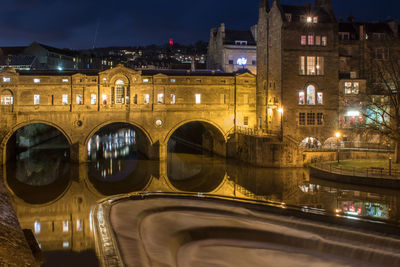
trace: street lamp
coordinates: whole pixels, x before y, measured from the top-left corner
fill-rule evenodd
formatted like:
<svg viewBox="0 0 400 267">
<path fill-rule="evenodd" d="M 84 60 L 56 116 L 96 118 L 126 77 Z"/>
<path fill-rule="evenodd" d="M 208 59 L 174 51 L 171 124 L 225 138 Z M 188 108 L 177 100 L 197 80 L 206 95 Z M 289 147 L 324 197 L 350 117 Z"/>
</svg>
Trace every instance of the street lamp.
<svg viewBox="0 0 400 267">
<path fill-rule="evenodd" d="M 339 163 L 339 140 L 341 136 L 341 134 L 338 130 L 335 134 L 337 141 L 337 163 Z"/>
</svg>

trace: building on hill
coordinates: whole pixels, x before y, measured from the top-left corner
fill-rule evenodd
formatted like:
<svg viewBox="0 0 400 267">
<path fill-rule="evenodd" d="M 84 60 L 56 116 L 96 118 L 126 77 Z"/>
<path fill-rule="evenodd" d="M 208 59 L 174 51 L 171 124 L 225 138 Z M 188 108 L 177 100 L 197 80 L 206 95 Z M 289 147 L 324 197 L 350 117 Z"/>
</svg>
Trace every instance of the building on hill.
<svg viewBox="0 0 400 267">
<path fill-rule="evenodd" d="M 255 75 L 257 70 L 256 65 L 257 65 L 256 54 L 256 41 L 255 36 L 251 30 L 234 30 L 226 29 L 225 25 L 223 22 L 220 27 L 211 29 L 210 34 L 210 39 L 208 48 L 207 63 L 207 69 L 218 69 L 227 72 L 235 72 L 242 69 L 247 69 Z"/>
</svg>

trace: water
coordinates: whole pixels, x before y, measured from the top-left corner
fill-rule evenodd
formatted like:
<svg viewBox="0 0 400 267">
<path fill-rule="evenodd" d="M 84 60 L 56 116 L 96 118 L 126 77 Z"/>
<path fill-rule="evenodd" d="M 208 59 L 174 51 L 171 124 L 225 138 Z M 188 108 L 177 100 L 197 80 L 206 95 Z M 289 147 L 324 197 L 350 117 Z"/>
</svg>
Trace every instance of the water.
<svg viewBox="0 0 400 267">
<path fill-rule="evenodd" d="M 146 160 L 137 150 L 137 141 L 135 132 L 130 129 L 122 129 L 112 134 L 104 132 L 94 136 L 89 145 L 89 155 L 90 163 L 78 165 L 69 163 L 69 152 L 67 147 L 58 145 L 58 139 L 53 139 L 47 144 L 43 144 L 20 154 L 17 161 L 8 164 L 2 171 L 6 185 L 11 192 L 13 204 L 22 228 L 32 229 L 44 253 L 47 262 L 42 266 L 98 266 L 94 248 L 93 230 L 91 226 L 90 215 L 91 209 L 98 200 L 108 196 L 138 191 L 191 192 L 209 193 L 218 195 L 284 203 L 305 209 L 312 207 L 333 215 L 337 211 L 350 216 L 361 216 L 376 220 L 400 221 L 400 193 L 395 190 L 339 184 L 311 178 L 307 169 L 266 169 L 253 167 L 233 160 L 227 160 L 202 153 L 190 154 L 185 151 L 169 153 L 167 162 Z"/>
</svg>

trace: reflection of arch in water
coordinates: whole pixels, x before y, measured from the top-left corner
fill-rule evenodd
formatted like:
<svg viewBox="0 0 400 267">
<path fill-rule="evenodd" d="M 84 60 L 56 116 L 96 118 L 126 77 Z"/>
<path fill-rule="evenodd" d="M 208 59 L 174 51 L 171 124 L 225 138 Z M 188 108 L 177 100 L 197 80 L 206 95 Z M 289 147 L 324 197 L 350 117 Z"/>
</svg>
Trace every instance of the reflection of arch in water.
<svg viewBox="0 0 400 267">
<path fill-rule="evenodd" d="M 300 144 L 300 146 L 307 148 L 319 148 L 321 147 L 321 143 L 317 138 L 313 137 L 306 137 Z"/>
<path fill-rule="evenodd" d="M 168 179 L 172 186 L 180 191 L 189 192 L 205 192 L 205 193 L 214 191 L 222 182 L 225 176 L 226 171 L 224 161 L 206 156 L 173 153 L 168 155 L 168 165 L 167 172 Z"/>
<path fill-rule="evenodd" d="M 133 128 L 135 131 L 138 138 L 138 150 L 148 157 L 152 154 L 152 149 L 153 141 L 150 134 L 146 131 L 144 127 L 137 123 L 130 121 L 122 121 L 119 120 L 115 121 L 108 121 L 100 124 L 95 127 L 89 134 L 86 138 L 85 143 L 86 150 L 88 147 L 88 145 L 92 137 L 99 132 L 103 130 L 107 127 L 115 127 L 120 126 L 120 128 L 127 127 Z"/>
<path fill-rule="evenodd" d="M 57 130 L 62 134 L 68 143 L 71 149 L 71 146 L 72 142 L 70 137 L 63 128 L 56 124 L 51 122 L 38 120 L 32 120 L 34 121 L 24 122 L 14 126 L 7 134 L 3 139 L 0 145 L 0 149 L 4 150 L 3 151 L 3 159 L 1 159 L 3 164 L 5 164 L 10 156 L 10 152 L 16 149 L 14 148 L 7 149 L 10 139 L 14 136 L 15 136 L 16 132 L 24 127 L 29 125 L 40 124 L 49 126 L 56 129 Z"/>
<path fill-rule="evenodd" d="M 114 182 L 102 179 L 98 172 L 93 171 L 95 167 L 93 163 L 88 166 L 88 175 L 91 188 L 92 187 L 99 193 L 106 196 L 129 193 L 137 191 L 142 191 L 148 184 L 152 176 L 157 176 L 158 172 L 159 164 L 157 161 L 153 161 L 141 159 L 136 157 L 131 157 L 127 159 L 120 159 L 126 161 L 125 164 L 127 168 L 117 175 L 120 175 L 119 179 L 114 179 Z"/>
<path fill-rule="evenodd" d="M 3 165 L 4 182 L 7 188 L 12 194 L 16 196 L 16 201 L 21 200 L 26 203 L 36 205 L 49 205 L 56 202 L 64 196 L 69 189 L 71 185 L 72 181 L 71 176 L 72 172 L 70 170 L 66 175 L 58 177 L 53 183 L 41 186 L 28 185 L 18 180 L 15 176 L 15 172 L 13 168 L 16 162 L 12 162 L 7 164 Z"/>
</svg>

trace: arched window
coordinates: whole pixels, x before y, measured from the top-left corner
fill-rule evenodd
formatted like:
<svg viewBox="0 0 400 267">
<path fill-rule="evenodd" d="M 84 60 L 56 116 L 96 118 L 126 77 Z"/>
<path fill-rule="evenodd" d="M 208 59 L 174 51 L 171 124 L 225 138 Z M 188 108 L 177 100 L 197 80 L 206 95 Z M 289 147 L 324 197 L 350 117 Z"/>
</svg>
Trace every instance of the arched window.
<svg viewBox="0 0 400 267">
<path fill-rule="evenodd" d="M 307 90 L 307 104 L 310 105 L 315 105 L 316 103 L 315 91 L 316 91 L 314 86 L 312 85 L 308 85 Z"/>
<path fill-rule="evenodd" d="M 124 104 L 125 88 L 125 83 L 121 80 L 117 80 L 115 84 L 115 103 L 118 104 Z"/>
<path fill-rule="evenodd" d="M 1 100 L 0 104 L 3 105 L 13 105 L 13 95 L 11 91 L 7 90 L 3 90 L 1 93 L 0 100 L 1 98 Z"/>
</svg>

